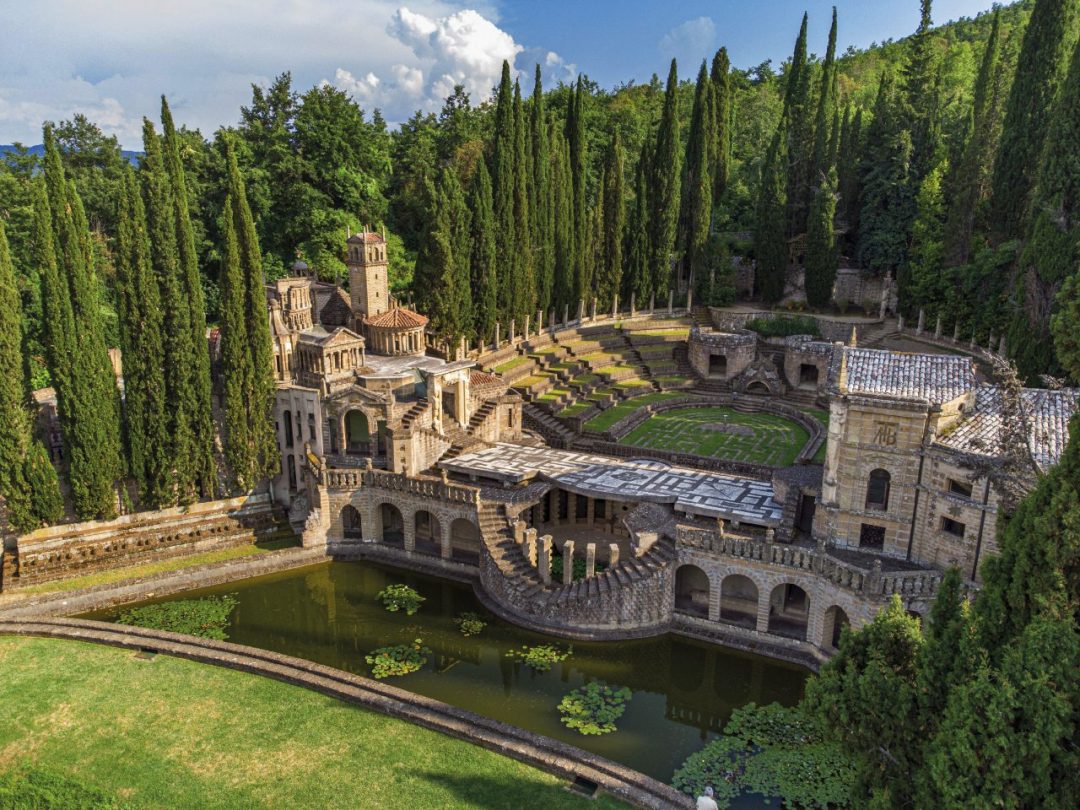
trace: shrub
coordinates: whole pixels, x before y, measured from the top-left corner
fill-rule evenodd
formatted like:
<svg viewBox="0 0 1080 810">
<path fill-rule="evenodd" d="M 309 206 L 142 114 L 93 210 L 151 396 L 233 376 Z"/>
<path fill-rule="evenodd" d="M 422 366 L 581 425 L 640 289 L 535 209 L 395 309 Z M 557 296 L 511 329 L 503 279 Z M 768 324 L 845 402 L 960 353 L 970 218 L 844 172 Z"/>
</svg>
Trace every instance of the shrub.
<svg viewBox="0 0 1080 810">
<path fill-rule="evenodd" d="M 230 615 L 238 603 L 235 597 L 227 594 L 196 599 L 180 600 L 132 608 L 123 611 L 117 619 L 117 623 L 173 632 L 217 640 L 227 640 L 226 629 Z"/>
<path fill-rule="evenodd" d="M 554 645 L 537 645 L 533 646 L 523 645 L 520 650 L 510 650 L 506 656 L 517 662 L 523 663 L 538 672 L 548 672 L 554 664 L 564 662 L 572 653 L 572 647 L 563 650 Z"/>
<path fill-rule="evenodd" d="M 454 620 L 463 636 L 467 637 L 477 635 L 483 630 L 487 623 L 478 614 L 471 612 L 465 612 Z"/>
<path fill-rule="evenodd" d="M 745 327 L 765 337 L 785 337 L 795 335 L 808 335 L 814 337 L 820 337 L 820 331 L 816 321 L 812 316 L 806 315 L 770 318 L 755 318 L 747 321 Z"/>
<path fill-rule="evenodd" d="M 123 810 L 129 806 L 106 794 L 61 774 L 41 768 L 24 768 L 5 774 L 0 774 L 0 806 L 6 810 L 65 810 L 75 807 L 79 810 Z"/>
<path fill-rule="evenodd" d="M 562 582 L 564 563 L 562 555 L 555 555 L 552 560 L 551 567 L 551 574 L 553 579 L 557 582 Z M 586 564 L 585 559 L 575 558 L 573 562 L 573 569 L 572 580 L 576 581 L 584 579 L 586 574 Z M 598 575 L 607 568 L 607 563 L 598 560 L 595 564 L 595 571 Z"/>
<path fill-rule="evenodd" d="M 615 721 L 623 715 L 626 705 L 632 697 L 632 691 L 626 687 L 613 687 L 601 682 L 591 682 L 583 687 L 573 690 L 561 700 L 558 706 L 563 724 L 578 731 L 583 735 L 599 735 L 616 731 Z"/>
<path fill-rule="evenodd" d="M 373 650 L 371 654 L 365 656 L 365 661 L 372 667 L 372 675 L 377 679 L 382 679 L 388 677 L 405 675 L 418 670 L 427 663 L 427 656 L 431 654 L 431 650 L 423 645 L 422 639 L 417 638 L 410 644 L 381 647 Z"/>
<path fill-rule="evenodd" d="M 414 589 L 403 584 L 397 584 L 385 587 L 376 597 L 382 602 L 387 611 L 396 612 L 403 610 L 410 616 L 416 613 L 425 599 Z"/>
</svg>

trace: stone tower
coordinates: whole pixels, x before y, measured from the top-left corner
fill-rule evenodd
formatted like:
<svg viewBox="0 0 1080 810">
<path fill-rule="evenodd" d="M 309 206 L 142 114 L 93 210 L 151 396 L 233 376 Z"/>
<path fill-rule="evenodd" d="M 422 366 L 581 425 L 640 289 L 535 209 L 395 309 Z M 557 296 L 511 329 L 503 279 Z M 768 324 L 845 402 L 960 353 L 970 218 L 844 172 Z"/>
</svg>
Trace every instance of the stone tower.
<svg viewBox="0 0 1080 810">
<path fill-rule="evenodd" d="M 361 331 L 364 319 L 378 316 L 391 308 L 388 287 L 388 265 L 385 239 L 382 235 L 370 232 L 363 232 L 351 236 L 347 243 L 347 256 L 352 312 L 357 331 Z"/>
</svg>

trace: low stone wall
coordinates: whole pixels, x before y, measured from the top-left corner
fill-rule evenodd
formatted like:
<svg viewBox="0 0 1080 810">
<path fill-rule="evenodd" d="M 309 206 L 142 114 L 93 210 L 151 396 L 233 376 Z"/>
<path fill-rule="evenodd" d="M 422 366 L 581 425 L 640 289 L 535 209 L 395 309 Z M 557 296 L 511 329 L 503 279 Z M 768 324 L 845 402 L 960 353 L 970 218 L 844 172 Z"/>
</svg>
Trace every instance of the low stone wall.
<svg viewBox="0 0 1080 810">
<path fill-rule="evenodd" d="M 832 342 L 838 341 L 847 342 L 850 338 L 853 327 L 860 330 L 883 324 L 884 320 L 861 317 L 841 318 L 824 318 L 808 313 L 787 312 L 766 310 L 750 311 L 733 311 L 720 308 L 710 307 L 710 315 L 716 329 L 722 332 L 738 332 L 745 329 L 748 321 L 757 319 L 770 320 L 806 316 L 814 318 L 821 336 L 821 340 Z"/>
<path fill-rule="evenodd" d="M 233 545 L 256 542 L 260 537 L 279 531 L 278 520 L 269 494 L 259 494 L 154 511 L 129 514 L 109 521 L 94 521 L 46 527 L 17 538 L 15 552 L 15 574 L 5 579 L 2 587 L 11 588 L 122 566 Z"/>
</svg>

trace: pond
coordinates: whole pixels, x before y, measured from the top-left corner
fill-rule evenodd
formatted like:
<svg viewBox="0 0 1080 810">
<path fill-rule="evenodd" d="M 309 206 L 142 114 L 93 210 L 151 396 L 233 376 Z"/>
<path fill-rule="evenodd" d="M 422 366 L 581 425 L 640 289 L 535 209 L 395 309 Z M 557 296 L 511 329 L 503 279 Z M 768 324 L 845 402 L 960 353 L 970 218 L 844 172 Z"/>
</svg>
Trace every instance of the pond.
<svg viewBox="0 0 1080 810">
<path fill-rule="evenodd" d="M 801 698 L 807 671 L 799 667 L 671 635 L 645 640 L 573 644 L 573 655 L 547 673 L 537 673 L 505 655 L 523 644 L 566 642 L 519 628 L 487 614 L 468 586 L 366 562 L 328 562 L 283 573 L 194 590 L 153 602 L 229 593 L 238 599 L 227 634 L 232 642 L 288 654 L 365 676 L 371 672 L 363 657 L 374 648 L 422 639 L 433 652 L 423 670 L 387 681 L 395 686 L 571 743 L 667 782 L 684 759 L 718 734 L 734 709 L 750 702 L 792 705 Z M 562 726 L 556 706 L 568 691 L 594 679 L 629 687 L 634 692 L 615 733 L 586 737 Z M 375 598 L 382 587 L 406 582 L 427 599 L 414 616 L 386 611 Z M 452 620 L 466 610 L 483 614 L 489 624 L 478 637 L 464 638 Z M 113 619 L 117 609 L 87 614 L 86 618 Z"/>
</svg>

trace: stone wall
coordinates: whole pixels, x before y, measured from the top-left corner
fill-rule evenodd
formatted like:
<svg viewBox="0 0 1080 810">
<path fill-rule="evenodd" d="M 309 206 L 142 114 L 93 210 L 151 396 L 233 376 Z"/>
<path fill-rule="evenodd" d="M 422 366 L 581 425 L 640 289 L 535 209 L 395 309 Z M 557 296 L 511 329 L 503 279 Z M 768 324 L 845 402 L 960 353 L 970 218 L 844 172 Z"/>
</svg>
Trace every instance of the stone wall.
<svg viewBox="0 0 1080 810">
<path fill-rule="evenodd" d="M 743 373 L 755 359 L 758 335 L 750 332 L 735 330 L 727 332 L 711 332 L 694 329 L 689 336 L 688 347 L 688 360 L 695 372 L 702 378 L 729 381 Z M 714 358 L 725 358 L 722 369 L 716 366 Z"/>
<path fill-rule="evenodd" d="M 887 309 L 894 312 L 896 308 L 896 291 L 890 277 L 871 276 L 856 268 L 838 268 L 832 295 L 833 302 L 841 307 L 848 305 L 863 309 L 870 314 L 879 314 L 883 293 L 887 293 Z"/>
</svg>

